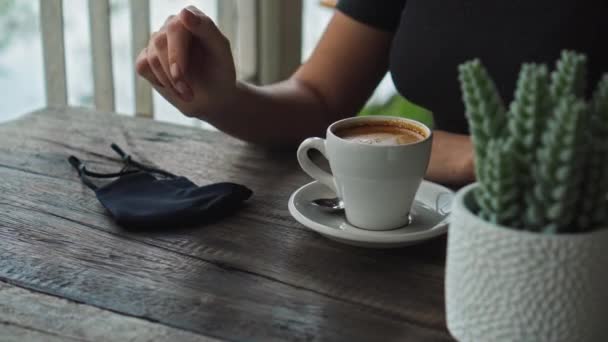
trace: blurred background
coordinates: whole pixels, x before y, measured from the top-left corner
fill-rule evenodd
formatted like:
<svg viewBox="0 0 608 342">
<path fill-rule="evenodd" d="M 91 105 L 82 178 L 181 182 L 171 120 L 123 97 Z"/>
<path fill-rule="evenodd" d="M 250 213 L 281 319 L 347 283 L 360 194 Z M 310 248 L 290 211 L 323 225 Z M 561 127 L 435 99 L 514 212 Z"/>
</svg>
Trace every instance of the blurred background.
<svg viewBox="0 0 608 342">
<path fill-rule="evenodd" d="M 132 32 L 133 4 L 145 1 L 149 13 L 136 13 L 149 16 L 149 30 L 153 31 L 160 27 L 168 16 L 189 5 L 195 5 L 209 15 L 232 41 L 239 77 L 258 84 L 269 83 L 285 77 L 301 62 L 308 58 L 333 14 L 332 1 L 303 0 L 198 0 L 109 0 L 109 8 L 115 111 L 127 115 L 135 115 L 135 101 Z M 0 122 L 12 119 L 46 105 L 44 65 L 41 29 L 41 2 L 50 0 L 0 0 Z M 90 0 L 63 0 L 62 6 L 65 49 L 65 72 L 67 84 L 68 104 L 73 106 L 94 107 L 94 89 L 89 8 Z M 397 95 L 388 74 L 378 88 L 363 112 L 370 114 L 401 114 L 407 111 L 412 116 L 428 121 L 424 110 L 411 105 Z M 161 121 L 209 128 L 201 121 L 183 116 L 155 92 L 152 96 L 154 118 Z"/>
</svg>

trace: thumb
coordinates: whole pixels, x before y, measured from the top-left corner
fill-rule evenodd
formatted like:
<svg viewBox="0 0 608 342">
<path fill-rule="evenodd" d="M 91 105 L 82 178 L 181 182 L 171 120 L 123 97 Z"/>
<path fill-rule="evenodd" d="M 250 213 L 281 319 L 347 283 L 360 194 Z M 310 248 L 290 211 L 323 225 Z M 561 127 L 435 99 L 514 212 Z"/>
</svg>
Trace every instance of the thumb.
<svg viewBox="0 0 608 342">
<path fill-rule="evenodd" d="M 209 48 L 211 53 L 216 55 L 222 53 L 224 49 L 229 48 L 229 42 L 212 20 L 212 19 L 197 8 L 193 6 L 188 6 L 180 12 L 179 17 L 185 28 L 192 33 L 194 37 L 198 38 L 203 44 Z"/>
</svg>

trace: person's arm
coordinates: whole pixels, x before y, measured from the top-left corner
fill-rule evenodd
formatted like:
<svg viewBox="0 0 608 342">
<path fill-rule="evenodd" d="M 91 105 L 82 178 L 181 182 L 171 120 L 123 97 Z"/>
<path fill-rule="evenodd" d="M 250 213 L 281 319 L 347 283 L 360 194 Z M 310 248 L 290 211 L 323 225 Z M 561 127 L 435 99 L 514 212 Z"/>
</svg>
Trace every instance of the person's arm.
<svg viewBox="0 0 608 342">
<path fill-rule="evenodd" d="M 433 133 L 434 137 L 433 141 L 431 157 L 425 178 L 435 182 L 457 186 L 469 183 L 475 181 L 474 160 L 474 156 L 472 144 L 470 136 L 466 135 L 450 133 L 445 131 L 435 130 Z"/>
<path fill-rule="evenodd" d="M 189 7 L 176 16 L 170 17 L 161 30 L 152 35 L 149 46 L 140 53 L 136 63 L 137 72 L 149 81 L 157 91 L 186 115 L 199 117 L 227 133 L 243 140 L 272 147 L 295 145 L 306 137 L 322 135 L 329 124 L 341 118 L 355 115 L 365 103 L 388 68 L 388 59 L 392 34 L 363 24 L 339 12 L 335 14 L 311 57 L 287 81 L 260 87 L 237 81 L 229 43 L 209 18 L 194 7 Z M 427 175 L 428 179 L 443 183 L 462 184 L 474 179 L 470 137 L 435 131 L 432 156 Z"/>
<path fill-rule="evenodd" d="M 274 146 L 281 145 L 295 145 L 305 138 L 314 135 L 320 135 L 331 122 L 352 115 L 363 105 L 387 70 L 389 50 L 392 35 L 387 32 L 370 28 L 338 12 L 334 16 L 310 59 L 305 63 L 286 81 L 266 86 L 256 86 L 235 80 L 234 65 L 228 42 L 209 18 L 193 7 L 188 7 L 177 16 L 170 18 L 163 28 L 153 35 L 150 46 L 138 57 L 137 69 L 164 97 L 186 115 L 199 117 L 223 131 L 240 139 L 259 144 Z M 186 97 L 178 93 L 176 85 L 181 82 L 188 86 Z M 180 71 L 171 79 L 171 65 L 175 62 Z"/>
</svg>

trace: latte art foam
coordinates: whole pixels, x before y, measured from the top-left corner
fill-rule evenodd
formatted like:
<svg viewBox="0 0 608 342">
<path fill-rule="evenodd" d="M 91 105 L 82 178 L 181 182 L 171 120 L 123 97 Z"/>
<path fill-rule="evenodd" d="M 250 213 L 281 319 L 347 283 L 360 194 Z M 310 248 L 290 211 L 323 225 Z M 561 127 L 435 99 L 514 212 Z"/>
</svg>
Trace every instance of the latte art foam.
<svg viewBox="0 0 608 342">
<path fill-rule="evenodd" d="M 341 128 L 336 130 L 335 134 L 343 139 L 364 144 L 386 146 L 397 145 L 401 145 L 413 143 L 423 140 L 426 137 L 413 129 L 381 122 L 380 124 L 370 123 L 368 124 Z"/>
</svg>

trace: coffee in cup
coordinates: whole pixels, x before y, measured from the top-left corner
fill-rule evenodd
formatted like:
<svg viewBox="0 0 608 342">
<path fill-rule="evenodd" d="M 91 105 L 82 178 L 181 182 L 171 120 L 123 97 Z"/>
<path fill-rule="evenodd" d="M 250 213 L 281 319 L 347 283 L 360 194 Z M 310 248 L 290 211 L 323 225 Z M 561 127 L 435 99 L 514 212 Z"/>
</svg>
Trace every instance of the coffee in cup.
<svg viewBox="0 0 608 342">
<path fill-rule="evenodd" d="M 409 224 L 409 215 L 416 193 L 425 174 L 430 157 L 432 138 L 432 131 L 424 124 L 409 119 L 384 116 L 369 116 L 344 119 L 329 126 L 326 133 L 326 139 L 318 138 L 307 138 L 299 147 L 297 156 L 302 169 L 312 177 L 332 190 L 344 201 L 346 218 L 355 227 L 372 230 L 385 230 L 398 228 Z M 308 152 L 311 148 L 321 152 L 329 160 L 331 174 L 320 168 L 309 158 Z"/>
<path fill-rule="evenodd" d="M 426 134 L 417 126 L 397 120 L 385 120 L 387 121 L 370 122 L 366 122 L 355 124 L 337 129 L 335 133 L 340 138 L 351 141 L 365 144 L 376 145 L 401 145 L 413 143 L 423 140 Z"/>
</svg>

